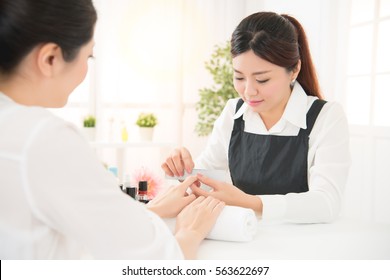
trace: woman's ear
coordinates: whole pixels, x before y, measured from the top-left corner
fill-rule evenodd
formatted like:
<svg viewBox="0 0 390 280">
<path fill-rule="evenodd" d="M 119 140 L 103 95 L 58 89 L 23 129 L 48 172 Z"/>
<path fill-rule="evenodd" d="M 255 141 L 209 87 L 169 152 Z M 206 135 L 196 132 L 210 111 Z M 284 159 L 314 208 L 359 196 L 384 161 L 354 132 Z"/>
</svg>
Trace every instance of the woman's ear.
<svg viewBox="0 0 390 280">
<path fill-rule="evenodd" d="M 301 69 L 301 60 L 298 60 L 296 67 L 292 70 L 292 80 L 296 80 L 298 76 Z"/>
<path fill-rule="evenodd" d="M 37 57 L 37 64 L 38 68 L 42 74 L 46 77 L 51 77 L 55 74 L 56 70 L 56 69 L 63 60 L 61 48 L 56 44 L 52 43 L 48 43 L 41 45 L 38 50 Z"/>
</svg>

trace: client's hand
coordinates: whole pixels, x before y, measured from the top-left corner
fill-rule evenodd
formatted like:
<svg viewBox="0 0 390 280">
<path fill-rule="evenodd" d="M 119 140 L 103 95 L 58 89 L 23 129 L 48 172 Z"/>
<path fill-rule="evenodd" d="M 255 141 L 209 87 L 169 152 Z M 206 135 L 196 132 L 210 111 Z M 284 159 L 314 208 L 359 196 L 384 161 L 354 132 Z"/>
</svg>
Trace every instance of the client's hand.
<svg viewBox="0 0 390 280">
<path fill-rule="evenodd" d="M 244 192 L 235 186 L 231 184 L 224 182 L 215 180 L 205 176 L 201 174 L 197 174 L 197 177 L 200 182 L 212 188 L 212 191 L 206 191 L 198 187 L 198 183 L 195 185 L 191 185 L 191 189 L 193 194 L 197 196 L 213 197 L 225 202 L 228 205 L 238 206 L 252 209 L 260 214 L 262 213 L 262 208 L 263 206 L 260 197 L 253 195 L 248 194 Z"/>
<path fill-rule="evenodd" d="M 198 197 L 197 199 L 183 209 L 183 210 L 178 216 L 176 220 L 175 236 L 186 258 L 195 258 L 197 250 L 201 241 L 206 237 L 214 225 L 225 204 L 219 200 L 209 197 Z"/>
<path fill-rule="evenodd" d="M 147 207 L 158 215 L 163 218 L 169 218 L 176 217 L 180 212 L 186 206 L 196 199 L 196 196 L 192 194 L 188 195 L 186 191 L 189 187 L 197 181 L 197 176 L 189 176 L 184 182 L 176 186 L 173 186 L 169 188 L 164 192 L 158 195 L 152 200 L 147 204 Z"/>
</svg>

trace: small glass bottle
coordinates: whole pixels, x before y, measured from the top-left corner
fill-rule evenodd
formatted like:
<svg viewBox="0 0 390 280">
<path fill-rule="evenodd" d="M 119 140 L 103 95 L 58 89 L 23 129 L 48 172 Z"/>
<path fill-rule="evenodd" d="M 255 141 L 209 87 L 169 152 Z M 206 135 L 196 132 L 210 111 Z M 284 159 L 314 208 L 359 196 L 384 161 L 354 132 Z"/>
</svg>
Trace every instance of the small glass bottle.
<svg viewBox="0 0 390 280">
<path fill-rule="evenodd" d="M 125 188 L 125 193 L 132 197 L 134 199 L 136 199 L 137 193 L 137 188 L 132 186 Z"/>
<path fill-rule="evenodd" d="M 136 195 L 137 191 L 136 187 L 132 186 L 131 185 L 130 181 L 130 177 L 127 173 L 125 176 L 125 178 L 123 184 L 123 191 L 127 194 L 131 196 L 132 198 L 136 199 Z"/>
<path fill-rule="evenodd" d="M 139 181 L 138 191 L 137 200 L 140 202 L 144 203 L 148 203 L 149 201 L 148 195 L 147 192 L 148 188 L 148 184 L 147 181 Z"/>
<path fill-rule="evenodd" d="M 125 124 L 122 128 L 121 133 L 121 137 L 123 142 L 127 142 L 128 140 L 128 132 L 126 127 Z"/>
</svg>

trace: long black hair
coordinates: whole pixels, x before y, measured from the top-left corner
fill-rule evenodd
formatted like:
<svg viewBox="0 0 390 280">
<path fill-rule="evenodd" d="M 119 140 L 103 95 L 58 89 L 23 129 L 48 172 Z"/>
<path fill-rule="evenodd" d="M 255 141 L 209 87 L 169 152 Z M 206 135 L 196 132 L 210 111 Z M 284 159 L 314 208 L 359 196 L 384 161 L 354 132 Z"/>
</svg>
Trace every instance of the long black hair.
<svg viewBox="0 0 390 280">
<path fill-rule="evenodd" d="M 42 43 L 55 43 L 61 48 L 65 61 L 72 61 L 77 55 L 81 47 L 92 39 L 97 16 L 96 11 L 91 0 L 0 0 L 0 74 L 10 74 L 27 54 L 36 46 Z"/>
</svg>

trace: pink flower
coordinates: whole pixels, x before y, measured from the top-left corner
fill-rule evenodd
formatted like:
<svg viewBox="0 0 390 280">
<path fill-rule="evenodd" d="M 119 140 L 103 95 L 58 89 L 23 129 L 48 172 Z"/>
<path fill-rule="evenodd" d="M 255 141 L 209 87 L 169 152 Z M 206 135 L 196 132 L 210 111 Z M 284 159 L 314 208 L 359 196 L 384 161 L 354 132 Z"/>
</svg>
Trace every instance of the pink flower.
<svg viewBox="0 0 390 280">
<path fill-rule="evenodd" d="M 141 168 L 134 170 L 133 175 L 131 179 L 131 184 L 137 186 L 140 181 L 147 181 L 148 183 L 148 195 L 150 199 L 153 199 L 158 193 L 162 188 L 163 184 L 163 179 L 159 176 L 155 174 L 149 169 L 143 166 Z"/>
</svg>

